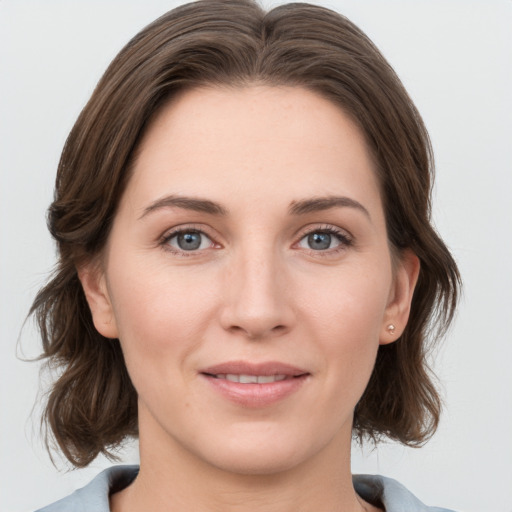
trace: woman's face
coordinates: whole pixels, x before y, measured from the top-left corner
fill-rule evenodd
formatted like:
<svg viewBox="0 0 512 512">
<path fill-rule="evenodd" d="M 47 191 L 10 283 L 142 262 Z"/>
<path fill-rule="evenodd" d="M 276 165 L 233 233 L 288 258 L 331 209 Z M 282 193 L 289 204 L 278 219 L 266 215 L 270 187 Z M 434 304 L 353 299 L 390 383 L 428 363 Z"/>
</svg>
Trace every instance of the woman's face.
<svg viewBox="0 0 512 512">
<path fill-rule="evenodd" d="M 379 344 L 393 342 L 405 325 L 417 268 L 417 258 L 409 256 L 392 268 L 381 199 L 373 165 L 362 135 L 354 123 L 334 104 L 303 88 L 253 86 L 239 89 L 201 88 L 180 94 L 159 113 L 142 141 L 132 176 L 116 214 L 100 274 L 82 269 L 81 276 L 97 329 L 106 336 L 120 338 L 128 370 L 139 397 L 141 455 L 180 454 L 219 468 L 242 473 L 264 473 L 280 471 L 349 449 L 354 408 L 369 381 Z M 394 336 L 385 329 L 390 322 L 397 327 Z"/>
</svg>

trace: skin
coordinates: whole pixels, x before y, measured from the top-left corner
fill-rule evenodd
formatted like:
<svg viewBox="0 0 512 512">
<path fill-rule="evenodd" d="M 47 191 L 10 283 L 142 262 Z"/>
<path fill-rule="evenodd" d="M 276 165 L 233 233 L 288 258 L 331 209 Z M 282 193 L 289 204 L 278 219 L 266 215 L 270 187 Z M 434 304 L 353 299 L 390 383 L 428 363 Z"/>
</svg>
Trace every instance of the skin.
<svg viewBox="0 0 512 512">
<path fill-rule="evenodd" d="M 162 109 L 151 124 L 141 144 L 131 178 L 120 205 L 101 263 L 89 263 L 78 271 L 99 333 L 120 340 L 129 372 L 139 396 L 140 451 L 141 470 L 136 482 L 110 499 L 113 511 L 172 510 L 219 511 L 335 511 L 378 510 L 355 495 L 350 475 L 350 451 L 353 411 L 370 378 L 379 345 L 396 341 L 405 326 L 419 269 L 418 258 L 407 251 L 393 264 L 388 244 L 383 207 L 373 164 L 360 130 L 340 108 L 307 89 L 256 85 L 236 89 L 200 88 L 181 93 Z M 255 362 L 278 361 L 304 369 L 308 374 L 297 391 L 270 405 L 249 408 L 223 397 L 200 373 L 207 366 L 235 360 Z M 350 199 L 306 212 L 290 211 L 297 202 L 336 196 Z M 202 231 L 198 250 L 182 250 L 174 229 Z M 224 212 L 196 211 L 177 196 L 215 202 Z M 311 232 L 328 241 L 326 249 L 311 244 Z M 386 329 L 390 323 L 396 326 L 393 335 Z"/>
</svg>

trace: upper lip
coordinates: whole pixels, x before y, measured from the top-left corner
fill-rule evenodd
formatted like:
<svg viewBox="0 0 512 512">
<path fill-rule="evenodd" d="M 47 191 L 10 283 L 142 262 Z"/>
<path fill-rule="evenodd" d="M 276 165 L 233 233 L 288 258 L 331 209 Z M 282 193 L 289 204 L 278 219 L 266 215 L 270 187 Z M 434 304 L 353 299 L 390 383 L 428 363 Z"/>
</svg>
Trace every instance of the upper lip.
<svg viewBox="0 0 512 512">
<path fill-rule="evenodd" d="M 285 363 L 273 361 L 257 363 L 242 361 L 228 361 L 208 367 L 200 370 L 200 373 L 214 375 L 225 374 L 266 376 L 277 375 L 284 375 L 294 377 L 310 373 L 301 368 Z"/>
</svg>

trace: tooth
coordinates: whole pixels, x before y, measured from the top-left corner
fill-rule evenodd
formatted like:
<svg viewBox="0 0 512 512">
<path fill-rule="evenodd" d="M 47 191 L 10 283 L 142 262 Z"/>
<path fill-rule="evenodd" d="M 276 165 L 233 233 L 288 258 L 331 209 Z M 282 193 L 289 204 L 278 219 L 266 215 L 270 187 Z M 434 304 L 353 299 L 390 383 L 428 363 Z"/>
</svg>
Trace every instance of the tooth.
<svg viewBox="0 0 512 512">
<path fill-rule="evenodd" d="M 219 379 L 225 379 L 234 382 L 246 384 L 251 383 L 257 383 L 262 384 L 285 380 L 288 376 L 281 374 L 260 376 L 244 374 L 216 374 L 215 377 Z"/>
<path fill-rule="evenodd" d="M 249 375 L 240 375 L 239 378 L 239 382 L 242 383 L 256 383 L 258 382 L 258 378 L 257 376 Z"/>
<path fill-rule="evenodd" d="M 258 376 L 257 378 L 257 382 L 260 384 L 266 383 L 270 383 L 275 381 L 275 377 L 274 375 L 271 375 L 267 376 Z"/>
</svg>

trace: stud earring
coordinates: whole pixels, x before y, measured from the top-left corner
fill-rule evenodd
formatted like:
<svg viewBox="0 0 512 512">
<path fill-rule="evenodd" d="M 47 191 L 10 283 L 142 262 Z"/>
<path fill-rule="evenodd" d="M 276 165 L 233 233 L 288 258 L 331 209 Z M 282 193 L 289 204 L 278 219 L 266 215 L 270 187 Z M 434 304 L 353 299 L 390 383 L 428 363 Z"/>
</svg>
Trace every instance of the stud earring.
<svg viewBox="0 0 512 512">
<path fill-rule="evenodd" d="M 386 329 L 387 329 L 388 333 L 392 335 L 395 334 L 395 329 L 396 329 L 394 324 L 389 324 Z"/>
</svg>

